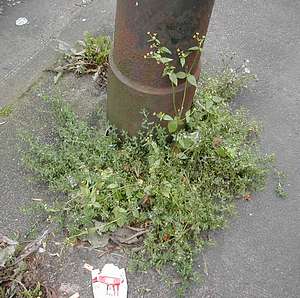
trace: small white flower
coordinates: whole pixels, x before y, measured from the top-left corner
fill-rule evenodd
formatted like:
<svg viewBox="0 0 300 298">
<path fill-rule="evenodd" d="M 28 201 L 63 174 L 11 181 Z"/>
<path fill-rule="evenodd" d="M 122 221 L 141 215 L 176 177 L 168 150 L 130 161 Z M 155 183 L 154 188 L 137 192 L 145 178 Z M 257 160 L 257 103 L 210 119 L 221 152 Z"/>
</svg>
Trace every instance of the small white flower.
<svg viewBox="0 0 300 298">
<path fill-rule="evenodd" d="M 250 73 L 250 69 L 246 67 L 244 70 L 245 73 L 249 74 Z"/>
<path fill-rule="evenodd" d="M 233 73 L 235 71 L 231 68 L 230 67 L 230 72 Z"/>
</svg>

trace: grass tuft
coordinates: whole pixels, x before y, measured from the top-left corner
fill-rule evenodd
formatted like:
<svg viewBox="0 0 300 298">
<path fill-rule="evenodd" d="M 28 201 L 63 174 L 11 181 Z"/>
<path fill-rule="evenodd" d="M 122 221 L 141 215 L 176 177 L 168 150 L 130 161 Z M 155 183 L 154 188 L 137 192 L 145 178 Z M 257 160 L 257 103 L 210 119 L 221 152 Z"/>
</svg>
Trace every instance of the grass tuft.
<svg viewBox="0 0 300 298">
<path fill-rule="evenodd" d="M 12 105 L 6 105 L 0 108 L 0 116 L 3 117 L 7 117 L 13 112 L 13 108 Z"/>
</svg>

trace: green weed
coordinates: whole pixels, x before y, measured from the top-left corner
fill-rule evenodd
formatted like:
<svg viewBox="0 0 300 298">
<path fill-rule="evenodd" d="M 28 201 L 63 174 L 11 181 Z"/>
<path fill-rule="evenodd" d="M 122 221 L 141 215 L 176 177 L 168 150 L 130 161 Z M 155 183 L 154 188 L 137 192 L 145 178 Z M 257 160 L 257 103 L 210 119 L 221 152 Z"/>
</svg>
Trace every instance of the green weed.
<svg viewBox="0 0 300 298">
<path fill-rule="evenodd" d="M 108 58 L 111 48 L 111 41 L 109 37 L 100 35 L 101 36 L 96 36 L 96 37 L 89 33 L 85 33 L 85 38 L 82 44 L 84 51 L 84 58 L 90 63 L 94 63 L 98 65 L 102 65 L 103 63 L 107 62 Z"/>
<path fill-rule="evenodd" d="M 0 117 L 8 117 L 13 111 L 13 109 L 12 105 L 6 105 L 0 108 Z"/>
<path fill-rule="evenodd" d="M 203 50 L 203 46 L 205 38 L 204 36 L 201 37 L 199 33 L 195 33 L 193 37 L 195 45 L 185 50 L 178 48 L 175 55 L 166 47 L 160 41 L 156 33 L 148 32 L 148 42 L 150 45 L 150 51 L 144 55 L 144 59 L 152 59 L 158 64 L 163 65 L 162 76 L 169 79 L 172 90 L 173 113 L 171 115 L 162 113 L 157 114 L 161 121 L 166 121 L 169 132 L 173 133 L 181 129 L 185 122 L 185 118 L 184 111 L 187 94 L 188 89 L 192 86 L 198 88 L 198 83 L 196 78 L 193 74 L 194 69 Z M 234 68 L 230 67 L 235 57 L 232 55 L 229 57 L 222 57 L 223 70 L 217 77 L 206 77 L 205 82 L 201 87 L 206 89 L 202 93 L 217 98 L 219 97 L 223 100 L 228 101 L 235 97 L 241 89 L 247 86 L 247 83 L 255 78 L 254 74 L 250 74 L 250 70 L 248 67 L 249 60 L 245 60 L 241 66 Z M 176 87 L 180 84 L 184 86 L 183 94 L 179 106 L 176 102 Z M 177 57 L 177 66 L 174 66 L 174 57 Z M 188 63 L 189 59 L 193 62 Z"/>
<path fill-rule="evenodd" d="M 28 298 L 42 298 L 44 295 L 42 289 L 42 288 L 39 282 L 38 282 L 35 288 L 33 289 L 25 289 L 20 293 L 21 297 Z"/>
<path fill-rule="evenodd" d="M 285 188 L 286 181 L 286 177 L 285 173 L 276 169 L 274 170 L 276 177 L 277 181 L 276 190 L 277 196 L 283 199 L 288 197 L 288 194 Z"/>
<path fill-rule="evenodd" d="M 78 41 L 80 49 L 73 48 L 68 44 L 60 40 L 59 48 L 64 54 L 63 64 L 47 70 L 57 73 L 53 80 L 56 84 L 65 72 L 72 72 L 78 75 L 81 75 L 90 73 L 94 73 L 94 80 L 99 82 L 99 84 L 106 86 L 108 59 L 111 48 L 111 41 L 109 36 L 94 36 L 90 33 L 86 33 L 84 40 Z"/>
<path fill-rule="evenodd" d="M 235 200 L 263 188 L 272 157 L 261 154 L 257 142 L 259 131 L 259 125 L 248 117 L 247 112 L 243 109 L 232 111 L 228 102 L 243 85 L 238 77 L 230 79 L 230 86 L 222 73 L 202 81 L 195 97 L 193 107 L 185 116 L 186 127 L 170 135 L 166 130 L 159 126 L 152 126 L 145 120 L 142 131 L 136 137 L 130 137 L 124 132 L 120 137 L 114 129 L 107 135 L 103 132 L 90 127 L 85 122 L 78 120 L 68 105 L 58 98 L 51 98 L 49 102 L 57 121 L 57 136 L 54 144 L 44 144 L 34 137 L 27 139 L 30 149 L 24 156 L 25 163 L 41 180 L 47 182 L 52 189 L 66 194 L 66 201 L 45 207 L 52 219 L 60 222 L 69 231 L 69 240 L 96 230 L 101 233 L 111 232 L 121 227 L 128 226 L 145 229 L 143 245 L 137 256 L 136 263 L 160 268 L 167 264 L 172 265 L 185 283 L 194 276 L 193 262 L 195 254 L 202 248 L 206 241 L 202 235 L 225 226 L 228 215 L 233 213 Z"/>
</svg>

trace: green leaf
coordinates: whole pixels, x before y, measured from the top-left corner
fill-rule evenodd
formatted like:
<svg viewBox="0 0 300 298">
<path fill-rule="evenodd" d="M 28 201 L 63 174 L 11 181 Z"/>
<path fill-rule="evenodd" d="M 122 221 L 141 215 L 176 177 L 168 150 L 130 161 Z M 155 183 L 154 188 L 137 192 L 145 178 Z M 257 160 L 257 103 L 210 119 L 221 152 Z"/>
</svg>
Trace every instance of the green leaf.
<svg viewBox="0 0 300 298">
<path fill-rule="evenodd" d="M 220 147 L 216 149 L 216 153 L 221 157 L 223 158 L 227 157 L 227 152 L 226 148 L 222 147 Z"/>
<path fill-rule="evenodd" d="M 188 76 L 187 75 L 186 73 L 181 71 L 181 72 L 176 73 L 177 78 L 180 79 L 184 79 Z"/>
<path fill-rule="evenodd" d="M 180 63 L 183 68 L 185 65 L 186 59 L 183 57 L 180 58 Z"/>
<path fill-rule="evenodd" d="M 163 77 L 167 76 L 169 74 L 169 70 L 168 67 L 165 67 L 163 71 L 162 76 Z"/>
<path fill-rule="evenodd" d="M 219 103 L 225 100 L 224 99 L 224 98 L 217 96 L 213 96 L 213 98 L 212 98 L 215 103 Z"/>
<path fill-rule="evenodd" d="M 191 139 L 192 139 L 194 143 L 199 143 L 200 141 L 200 133 L 199 131 L 195 131 L 189 134 L 189 135 Z"/>
<path fill-rule="evenodd" d="M 178 154 L 177 157 L 182 160 L 188 159 L 188 156 L 182 152 Z"/>
<path fill-rule="evenodd" d="M 236 157 L 236 149 L 234 148 L 226 148 L 227 154 L 229 157 L 234 158 Z"/>
<path fill-rule="evenodd" d="M 161 194 L 166 197 L 169 198 L 171 193 L 172 184 L 167 181 L 164 181 L 161 186 Z"/>
<path fill-rule="evenodd" d="M 160 58 L 161 63 L 165 64 L 170 62 L 174 60 L 173 59 L 165 57 L 161 57 L 163 58 Z"/>
<path fill-rule="evenodd" d="M 198 51 L 201 49 L 197 46 L 195 46 L 188 49 L 190 51 Z"/>
<path fill-rule="evenodd" d="M 124 208 L 120 207 L 116 207 L 113 209 L 113 213 L 115 218 L 117 222 L 117 224 L 120 228 L 121 227 L 127 223 L 127 212 Z"/>
<path fill-rule="evenodd" d="M 168 121 L 172 121 L 173 119 L 170 115 L 166 114 L 162 117 L 163 120 Z"/>
<path fill-rule="evenodd" d="M 196 87 L 197 87 L 197 82 L 195 76 L 194 76 L 190 74 L 187 76 L 187 81 L 192 85 Z"/>
<path fill-rule="evenodd" d="M 165 53 L 167 53 L 171 55 L 172 53 L 169 49 L 165 47 L 161 47 L 160 50 L 161 51 Z"/>
<path fill-rule="evenodd" d="M 81 236 L 80 239 L 84 241 L 88 241 L 91 245 L 94 249 L 106 247 L 105 246 L 109 243 L 110 235 L 108 234 L 103 234 L 103 235 L 96 232 L 94 228 L 90 228 L 92 229 L 89 229 L 88 234 L 86 235 Z"/>
<path fill-rule="evenodd" d="M 98 209 L 102 207 L 100 203 L 98 202 L 94 202 L 90 204 L 93 206 L 91 207 Z"/>
<path fill-rule="evenodd" d="M 116 183 L 112 183 L 108 185 L 107 188 L 109 189 L 113 189 L 118 188 L 118 184 Z"/>
<path fill-rule="evenodd" d="M 185 115 L 186 121 L 188 124 L 190 122 L 191 116 L 191 110 L 188 110 Z"/>
<path fill-rule="evenodd" d="M 170 133 L 173 133 L 177 131 L 178 126 L 178 122 L 177 120 L 173 120 L 169 122 L 168 125 L 168 129 Z"/>
<path fill-rule="evenodd" d="M 205 106 L 208 111 L 211 110 L 211 109 L 214 105 L 214 101 L 210 99 L 206 101 Z"/>
<path fill-rule="evenodd" d="M 185 150 L 186 149 L 191 148 L 189 147 L 193 146 L 193 142 L 188 138 L 182 137 L 184 138 L 179 139 L 178 142 L 181 148 Z"/>
<path fill-rule="evenodd" d="M 173 72 L 172 72 L 168 75 L 170 80 L 176 87 L 178 84 L 178 80 L 176 74 Z"/>
</svg>

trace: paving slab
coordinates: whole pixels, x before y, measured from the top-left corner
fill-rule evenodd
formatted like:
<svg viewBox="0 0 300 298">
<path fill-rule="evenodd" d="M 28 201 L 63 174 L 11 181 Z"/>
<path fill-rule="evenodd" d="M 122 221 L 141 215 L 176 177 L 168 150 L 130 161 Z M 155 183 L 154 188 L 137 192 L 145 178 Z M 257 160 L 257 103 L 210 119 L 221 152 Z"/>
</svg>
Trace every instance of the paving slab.
<svg viewBox="0 0 300 298">
<path fill-rule="evenodd" d="M 74 44 L 76 40 L 82 39 L 84 32 L 88 31 L 94 33 L 112 34 L 113 24 L 115 0 L 100 0 L 96 1 L 90 0 L 52 0 L 42 1 L 38 0 L 8 1 L 8 0 L 0 2 L 1 12 L 0 17 L 0 106 L 13 101 L 25 91 L 40 75 L 42 71 L 54 63 L 57 58 L 57 51 L 58 40 L 62 40 Z M 16 20 L 21 17 L 26 17 L 28 23 L 22 26 L 16 26 Z M 17 4 L 12 7 L 12 3 Z"/>
</svg>

